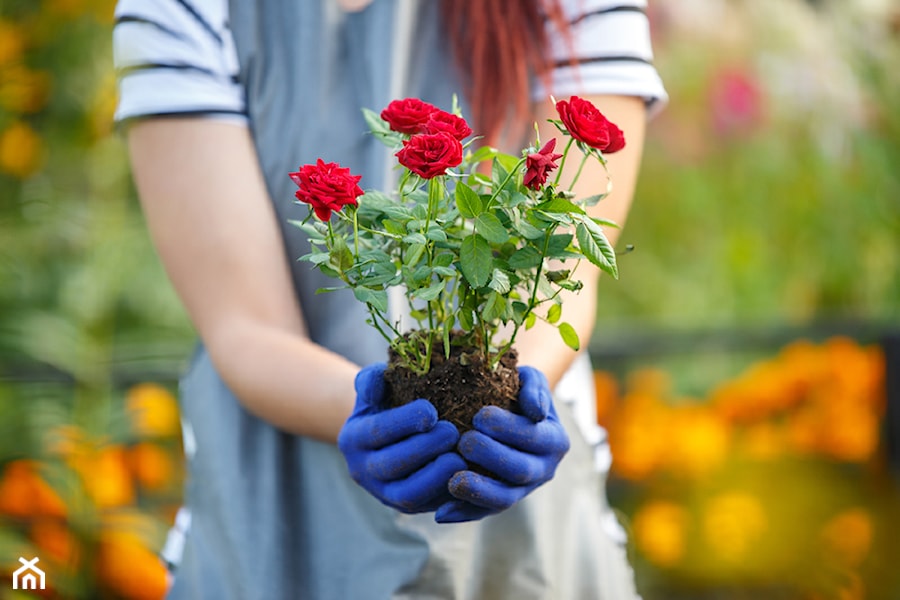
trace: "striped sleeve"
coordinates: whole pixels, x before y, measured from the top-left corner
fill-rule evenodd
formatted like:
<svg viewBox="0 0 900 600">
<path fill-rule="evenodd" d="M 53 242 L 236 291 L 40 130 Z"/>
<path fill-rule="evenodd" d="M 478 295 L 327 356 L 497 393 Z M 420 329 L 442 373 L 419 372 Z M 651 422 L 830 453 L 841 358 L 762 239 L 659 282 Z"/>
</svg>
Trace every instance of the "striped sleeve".
<svg viewBox="0 0 900 600">
<path fill-rule="evenodd" d="M 653 64 L 653 55 L 645 0 L 564 0 L 563 4 L 570 29 L 568 36 L 562 35 L 552 24 L 548 25 L 554 66 L 548 81 L 537 81 L 533 90 L 534 99 L 544 99 L 550 94 L 561 97 L 590 94 L 614 94 L 643 97 L 652 113 L 662 107 L 668 99 L 665 88 Z"/>
<path fill-rule="evenodd" d="M 246 121 L 244 92 L 237 80 L 238 64 L 234 43 L 229 29 L 227 0 L 119 0 L 116 10 L 116 22 L 113 34 L 113 49 L 119 89 L 119 98 L 115 118 L 118 123 L 141 117 L 181 115 L 206 115 Z"/>
</svg>

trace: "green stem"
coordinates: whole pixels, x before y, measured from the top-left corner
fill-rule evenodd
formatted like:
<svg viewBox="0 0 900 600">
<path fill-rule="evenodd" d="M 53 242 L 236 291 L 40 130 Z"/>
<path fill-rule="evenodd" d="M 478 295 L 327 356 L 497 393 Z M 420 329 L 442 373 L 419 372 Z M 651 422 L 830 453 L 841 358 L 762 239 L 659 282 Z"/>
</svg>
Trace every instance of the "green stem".
<svg viewBox="0 0 900 600">
<path fill-rule="evenodd" d="M 589 156 L 588 154 L 584 154 L 581 161 L 577 171 L 570 185 L 570 190 L 574 188 L 576 183 L 579 178 L 583 168 Z"/>
<path fill-rule="evenodd" d="M 516 163 L 515 167 L 511 170 L 503 181 L 494 191 L 485 205 L 485 211 L 489 209 L 493 201 L 494 201 L 505 186 L 525 163 L 527 158 L 522 158 Z"/>
<path fill-rule="evenodd" d="M 556 225 L 547 232 L 541 254 L 541 260 L 537 268 L 534 284 L 529 301 L 528 309 L 523 317 L 523 321 L 534 309 L 537 305 L 538 282 L 541 277 L 545 259 L 549 246 L 549 242 L 552 235 L 556 228 Z M 499 362 L 500 358 L 513 346 L 518 332 L 521 326 L 516 324 L 511 335 L 509 340 L 498 353 L 496 357 L 496 362 Z M 492 362 L 492 368 L 496 365 Z"/>
<path fill-rule="evenodd" d="M 554 185 L 558 185 L 560 181 L 561 177 L 570 149 L 574 142 L 574 138 L 570 137 L 568 142 L 564 150 L 562 158 L 554 181 Z"/>
</svg>

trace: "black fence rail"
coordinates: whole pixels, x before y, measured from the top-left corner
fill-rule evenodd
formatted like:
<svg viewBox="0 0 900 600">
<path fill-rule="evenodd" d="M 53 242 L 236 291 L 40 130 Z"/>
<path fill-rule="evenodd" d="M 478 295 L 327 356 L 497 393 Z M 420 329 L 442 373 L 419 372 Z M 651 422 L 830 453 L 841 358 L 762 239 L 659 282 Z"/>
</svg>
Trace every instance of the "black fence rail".
<svg viewBox="0 0 900 600">
<path fill-rule="evenodd" d="M 624 333 L 602 334 L 595 336 L 588 350 L 596 364 L 614 372 L 622 373 L 647 361 L 687 355 L 699 358 L 705 355 L 721 355 L 727 353 L 770 353 L 796 340 L 803 339 L 819 342 L 835 336 L 845 336 L 866 344 L 880 344 L 885 357 L 887 410 L 883 426 L 887 457 L 900 476 L 900 324 L 863 321 L 821 323 L 804 326 L 778 326 L 699 330 L 683 330 L 637 329 Z M 183 372 L 192 350 L 187 344 L 150 347 L 142 344 L 136 349 L 122 351 L 107 367 L 113 387 L 123 388 L 145 381 L 174 384 Z M 78 383 L 73 375 L 62 370 L 18 356 L 0 355 L 0 385 L 60 384 L 73 385 Z"/>
</svg>

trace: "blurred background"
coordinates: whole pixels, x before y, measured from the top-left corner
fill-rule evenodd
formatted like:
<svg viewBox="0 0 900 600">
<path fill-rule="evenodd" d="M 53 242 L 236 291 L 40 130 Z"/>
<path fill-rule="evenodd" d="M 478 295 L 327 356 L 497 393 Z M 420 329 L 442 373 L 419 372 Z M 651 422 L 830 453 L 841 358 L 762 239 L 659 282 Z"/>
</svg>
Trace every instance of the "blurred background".
<svg viewBox="0 0 900 600">
<path fill-rule="evenodd" d="M 658 66 L 671 95 L 670 105 L 652 122 L 637 201 L 621 240 L 635 249 L 620 259 L 621 280 L 603 282 L 594 345 L 599 420 L 608 428 L 615 458 L 608 495 L 629 535 L 629 551 L 644 599 L 900 599 L 900 120 L 900 8 L 894 0 L 657 0 L 651 3 Z M 0 4 L 0 599 L 29 597 L 8 585 L 22 558 L 39 557 L 47 576 L 46 598 L 161 598 L 165 573 L 156 555 L 180 502 L 183 473 L 176 398 L 177 377 L 193 346 L 193 332 L 155 257 L 139 213 L 121 140 L 110 126 L 116 93 L 110 55 L 113 0 L 3 0 Z"/>
</svg>

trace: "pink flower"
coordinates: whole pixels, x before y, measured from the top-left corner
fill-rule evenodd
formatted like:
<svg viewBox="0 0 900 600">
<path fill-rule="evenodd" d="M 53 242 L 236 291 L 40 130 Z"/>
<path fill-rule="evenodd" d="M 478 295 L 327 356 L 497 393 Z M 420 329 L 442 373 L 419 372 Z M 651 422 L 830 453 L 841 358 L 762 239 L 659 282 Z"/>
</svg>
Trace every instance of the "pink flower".
<svg viewBox="0 0 900 600">
<path fill-rule="evenodd" d="M 555 161 L 562 157 L 563 154 L 554 153 L 556 142 L 556 138 L 550 138 L 537 152 L 533 152 L 527 155 L 526 160 L 526 170 L 523 182 L 524 185 L 534 190 L 539 190 L 544 184 L 550 171 L 559 167 Z"/>
<path fill-rule="evenodd" d="M 299 171 L 290 173 L 290 177 L 299 188 L 295 194 L 296 198 L 300 201 L 311 205 L 317 217 L 323 221 L 329 221 L 332 211 L 339 211 L 347 205 L 357 206 L 357 197 L 365 192 L 357 185 L 362 176 L 351 175 L 349 168 L 343 168 L 336 163 L 325 163 L 320 157 L 315 165 L 305 165 L 300 167 Z"/>
</svg>

